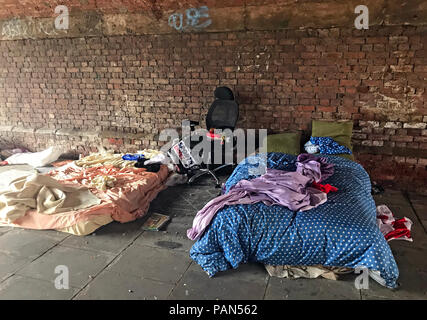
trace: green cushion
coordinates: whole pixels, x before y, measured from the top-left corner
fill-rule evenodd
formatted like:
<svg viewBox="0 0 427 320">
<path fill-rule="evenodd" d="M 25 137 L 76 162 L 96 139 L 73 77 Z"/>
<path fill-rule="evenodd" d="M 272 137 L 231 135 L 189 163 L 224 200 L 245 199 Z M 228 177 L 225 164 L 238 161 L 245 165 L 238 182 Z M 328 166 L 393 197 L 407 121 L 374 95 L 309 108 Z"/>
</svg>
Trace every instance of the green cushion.
<svg viewBox="0 0 427 320">
<path fill-rule="evenodd" d="M 263 146 L 267 145 L 267 152 L 279 152 L 294 155 L 300 154 L 300 148 L 301 132 L 287 132 L 284 133 L 269 135 L 265 138 L 263 142 Z"/>
<path fill-rule="evenodd" d="M 330 137 L 340 144 L 348 148 L 353 151 L 351 140 L 353 125 L 353 121 L 330 121 L 312 120 L 312 137 Z M 351 160 L 355 160 L 353 154 L 350 155 L 346 154 L 341 154 L 338 156 L 342 156 Z"/>
</svg>

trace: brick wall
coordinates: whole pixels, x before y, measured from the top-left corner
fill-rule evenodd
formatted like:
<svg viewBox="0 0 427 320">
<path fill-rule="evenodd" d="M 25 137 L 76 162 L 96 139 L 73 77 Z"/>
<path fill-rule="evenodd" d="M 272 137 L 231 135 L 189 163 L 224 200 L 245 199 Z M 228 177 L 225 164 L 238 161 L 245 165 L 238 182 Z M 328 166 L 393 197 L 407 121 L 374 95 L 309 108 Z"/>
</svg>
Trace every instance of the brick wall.
<svg viewBox="0 0 427 320">
<path fill-rule="evenodd" d="M 142 147 L 158 147 L 157 135 L 163 128 L 179 126 L 182 118 L 203 119 L 211 102 L 215 86 L 228 85 L 237 93 L 240 108 L 239 128 L 267 128 L 272 132 L 291 130 L 303 130 L 309 136 L 311 119 L 352 119 L 355 125 L 353 139 L 357 159 L 365 166 L 375 179 L 392 181 L 399 177 L 399 182 L 421 188 L 425 186 L 427 159 L 427 104 L 426 100 L 427 58 L 427 28 L 423 26 L 386 26 L 361 30 L 340 28 L 241 32 L 206 33 L 70 38 L 33 40 L 0 41 L 0 132 L 2 139 L 0 147 L 10 144 L 22 145 L 36 151 L 53 144 L 63 144 L 72 152 L 86 152 L 95 150 L 100 145 L 122 151 L 134 151 Z"/>
</svg>

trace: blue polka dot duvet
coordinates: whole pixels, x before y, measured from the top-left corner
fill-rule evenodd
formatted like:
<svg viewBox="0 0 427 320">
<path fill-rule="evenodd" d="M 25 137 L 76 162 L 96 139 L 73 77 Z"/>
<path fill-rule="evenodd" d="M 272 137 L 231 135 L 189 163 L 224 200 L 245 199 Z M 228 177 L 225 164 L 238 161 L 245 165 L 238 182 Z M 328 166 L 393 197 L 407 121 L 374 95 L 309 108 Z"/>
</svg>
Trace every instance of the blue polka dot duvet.
<svg viewBox="0 0 427 320">
<path fill-rule="evenodd" d="M 271 265 L 317 265 L 356 268 L 366 268 L 380 274 L 387 287 L 393 288 L 397 287 L 398 269 L 390 248 L 376 224 L 376 207 L 371 194 L 371 186 L 369 176 L 362 166 L 350 160 L 336 156 L 322 155 L 334 164 L 334 174 L 322 182 L 330 184 L 338 188 L 338 192 L 328 193 L 328 201 L 308 211 L 294 212 L 283 206 L 268 206 L 263 203 L 247 204 L 226 206 L 218 212 L 202 236 L 191 248 L 190 255 L 210 276 L 230 268 L 237 268 L 240 264 L 254 261 Z M 257 177 L 250 168 L 258 167 L 257 162 L 267 162 L 267 167 L 287 171 L 295 171 L 296 156 L 279 153 L 268 153 L 266 157 L 255 155 L 247 158 L 238 165 L 225 184 L 225 193 L 241 179 L 249 180 Z"/>
</svg>

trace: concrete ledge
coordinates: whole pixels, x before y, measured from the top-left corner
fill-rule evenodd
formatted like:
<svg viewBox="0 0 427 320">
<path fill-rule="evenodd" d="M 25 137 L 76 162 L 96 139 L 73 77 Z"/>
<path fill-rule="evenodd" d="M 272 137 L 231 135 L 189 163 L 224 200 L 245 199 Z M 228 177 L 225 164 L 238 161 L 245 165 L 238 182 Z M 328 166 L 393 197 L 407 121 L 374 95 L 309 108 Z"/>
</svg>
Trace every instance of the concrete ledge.
<svg viewBox="0 0 427 320">
<path fill-rule="evenodd" d="M 155 134 L 147 133 L 130 133 L 115 131 L 85 131 L 73 129 L 59 129 L 41 128 L 37 129 L 33 128 L 26 128 L 14 126 L 0 126 L 0 132 L 27 133 L 33 133 L 36 135 L 47 135 L 66 136 L 75 137 L 98 138 L 113 138 L 117 139 L 150 140 L 155 140 L 156 136 Z"/>
</svg>

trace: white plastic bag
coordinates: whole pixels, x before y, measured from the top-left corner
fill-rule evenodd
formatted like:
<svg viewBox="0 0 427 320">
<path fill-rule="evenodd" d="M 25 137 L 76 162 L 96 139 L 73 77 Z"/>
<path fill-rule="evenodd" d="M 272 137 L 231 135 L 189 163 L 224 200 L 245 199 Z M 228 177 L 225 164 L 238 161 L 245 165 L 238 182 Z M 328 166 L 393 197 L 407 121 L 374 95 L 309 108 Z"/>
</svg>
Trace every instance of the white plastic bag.
<svg viewBox="0 0 427 320">
<path fill-rule="evenodd" d="M 46 165 L 52 162 L 57 160 L 62 153 L 61 147 L 53 146 L 43 151 L 31 153 L 32 152 L 22 153 L 18 153 L 11 156 L 5 160 L 9 164 L 28 164 L 34 167 L 41 167 Z"/>
</svg>

